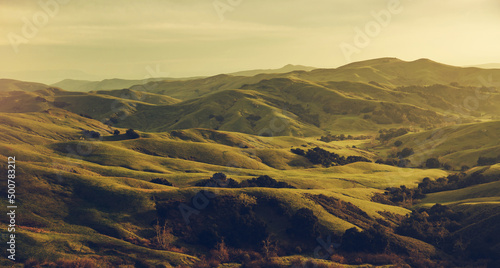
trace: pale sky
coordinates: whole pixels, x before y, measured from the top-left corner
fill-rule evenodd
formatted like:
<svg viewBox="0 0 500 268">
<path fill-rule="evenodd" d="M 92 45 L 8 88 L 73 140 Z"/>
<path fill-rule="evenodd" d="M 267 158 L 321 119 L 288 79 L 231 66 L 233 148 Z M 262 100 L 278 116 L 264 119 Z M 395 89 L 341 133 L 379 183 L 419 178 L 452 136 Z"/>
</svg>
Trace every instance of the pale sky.
<svg viewBox="0 0 500 268">
<path fill-rule="evenodd" d="M 461 66 L 496 62 L 500 62 L 500 1 L 496 0 L 250 0 L 68 0 L 0 0 L 0 78 L 12 78 L 50 83 L 66 78 L 94 79 L 117 78 L 139 79 L 151 76 L 183 77 L 212 75 L 251 69 L 279 68 L 287 64 L 298 64 L 319 67 L 333 68 L 355 61 L 383 57 L 395 57 L 405 60 L 425 58 L 448 64 Z M 374 18 L 373 14 L 391 14 L 379 22 Z M 348 58 L 340 46 L 354 48 Z M 367 36 L 356 41 L 357 29 Z M 39 3 L 49 3 L 44 9 Z"/>
</svg>

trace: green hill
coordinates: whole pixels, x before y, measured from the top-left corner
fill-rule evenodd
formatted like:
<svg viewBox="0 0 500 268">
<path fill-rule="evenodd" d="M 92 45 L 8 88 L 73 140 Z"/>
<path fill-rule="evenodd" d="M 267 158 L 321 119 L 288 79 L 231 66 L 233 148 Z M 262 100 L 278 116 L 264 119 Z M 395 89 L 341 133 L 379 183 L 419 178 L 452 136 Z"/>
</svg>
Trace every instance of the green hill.
<svg viewBox="0 0 500 268">
<path fill-rule="evenodd" d="M 391 57 L 350 64 L 339 68 L 244 76 L 224 75 L 180 81 L 154 81 L 124 89 L 76 92 L 48 86 L 3 79 L 4 90 L 0 90 L 0 157 L 16 156 L 16 205 L 20 206 L 16 225 L 20 262 L 32 266 L 85 267 L 84 262 L 99 263 L 89 267 L 187 267 L 229 257 L 235 266 L 253 261 L 254 267 L 265 267 L 263 262 L 277 262 L 291 266 L 301 260 L 343 267 L 363 267 L 367 265 L 428 267 L 473 266 L 485 263 L 499 251 L 497 242 L 500 165 L 475 166 L 479 157 L 498 157 L 498 143 L 500 98 L 496 89 L 481 87 L 472 77 L 495 76 L 497 71 L 455 67 L 424 60 L 405 62 Z M 398 228 L 414 217 L 407 217 L 411 209 L 430 208 L 437 202 L 463 214 L 425 230 L 429 234 L 436 234 L 436 240 L 427 240 L 408 232 L 404 237 Z M 437 192 L 414 198 L 415 188 L 425 178 L 438 181 L 462 169 L 465 178 L 488 177 L 488 183 L 479 180 L 455 190 Z M 377 159 L 395 158 L 404 148 L 413 148 L 410 168 L 375 163 Z M 376 203 L 374 197 L 388 196 L 402 192 L 403 206 L 395 202 Z M 431 156 L 451 166 L 451 171 L 442 167 L 425 168 L 421 165 Z M 403 127 L 408 128 L 408 134 L 384 140 L 376 137 Z M 417 227 L 428 226 L 433 221 L 427 213 L 415 213 Z M 329 250 L 333 250 L 327 259 L 319 261 L 313 252 Z M 472 96 L 479 99 L 478 107 L 465 106 L 463 101 Z M 3 217 L 1 231 L 7 234 L 7 220 Z M 2 181 L 0 191 L 8 192 L 7 180 Z M 365 250 L 350 252 L 349 244 Z M 5 176 L 6 162 L 0 162 L 0 169 Z M 8 260 L 2 259 L 0 266 L 12 266 Z M 135 137 L 126 132 L 135 128 Z M 331 140 L 320 137 L 328 133 Z"/>
<path fill-rule="evenodd" d="M 414 149 L 415 154 L 409 158 L 412 162 L 412 164 L 417 166 L 424 163 L 429 158 L 436 157 L 443 163 L 447 163 L 458 169 L 464 165 L 471 167 L 477 164 L 477 161 L 480 156 L 487 157 L 496 157 L 499 153 L 500 145 L 498 137 L 498 133 L 500 130 L 500 121 L 490 121 L 488 122 L 472 123 L 445 127 L 417 133 L 411 133 L 388 141 L 387 143 L 390 147 L 397 139 L 402 142 L 401 148 L 407 147 Z"/>
</svg>

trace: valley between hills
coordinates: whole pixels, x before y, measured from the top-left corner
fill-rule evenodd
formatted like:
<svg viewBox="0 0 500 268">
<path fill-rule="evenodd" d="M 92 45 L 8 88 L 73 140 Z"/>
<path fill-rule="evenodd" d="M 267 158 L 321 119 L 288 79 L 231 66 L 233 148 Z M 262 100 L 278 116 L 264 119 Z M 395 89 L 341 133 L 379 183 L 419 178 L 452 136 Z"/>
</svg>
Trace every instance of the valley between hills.
<svg viewBox="0 0 500 268">
<path fill-rule="evenodd" d="M 102 81 L 65 80 L 52 85 L 0 78 L 0 137 L 1 173 L 7 178 L 8 156 L 16 158 L 16 263 L 4 258 L 0 262 L 1 267 L 498 267 L 500 252 L 499 236 L 500 196 L 500 70 L 452 66 L 425 59 L 407 62 L 391 57 L 352 63 L 332 70 L 290 65 L 278 70 L 259 70 L 205 77 L 134 80 L 113 79 Z M 3 216 L 0 231 L 8 235 L 9 219 Z M 1 180 L 0 192 L 8 193 L 8 180 Z M 7 207 L 7 198 L 0 200 Z"/>
</svg>

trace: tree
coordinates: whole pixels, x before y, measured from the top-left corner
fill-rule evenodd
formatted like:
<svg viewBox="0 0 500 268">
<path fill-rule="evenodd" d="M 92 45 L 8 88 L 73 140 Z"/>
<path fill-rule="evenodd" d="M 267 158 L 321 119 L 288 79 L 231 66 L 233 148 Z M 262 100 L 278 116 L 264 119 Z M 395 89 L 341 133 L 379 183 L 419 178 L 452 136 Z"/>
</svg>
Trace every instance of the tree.
<svg viewBox="0 0 500 268">
<path fill-rule="evenodd" d="M 86 138 L 95 139 L 99 139 L 101 136 L 102 135 L 98 132 L 92 130 L 88 131 L 90 130 L 84 130 L 83 133 Z"/>
<path fill-rule="evenodd" d="M 397 153 L 397 157 L 404 158 L 408 157 L 414 154 L 414 150 L 411 148 L 404 148 L 402 151 Z"/>
<path fill-rule="evenodd" d="M 301 208 L 292 216 L 291 220 L 292 228 L 288 231 L 297 237 L 302 239 L 315 238 L 319 235 L 319 227 L 318 218 L 314 215 L 313 211 L 307 208 Z"/>
<path fill-rule="evenodd" d="M 430 158 L 426 160 L 425 165 L 428 168 L 440 168 L 441 164 L 437 158 Z"/>
<path fill-rule="evenodd" d="M 394 146 L 398 147 L 402 145 L 402 141 L 398 140 L 396 142 L 395 140 Z"/>
<path fill-rule="evenodd" d="M 117 129 L 115 129 L 113 133 L 113 135 L 118 136 L 116 135 L 120 135 L 120 131 Z"/>
<path fill-rule="evenodd" d="M 126 132 L 127 137 L 131 139 L 136 139 L 140 137 L 140 136 L 136 131 L 132 129 L 128 129 Z"/>
</svg>

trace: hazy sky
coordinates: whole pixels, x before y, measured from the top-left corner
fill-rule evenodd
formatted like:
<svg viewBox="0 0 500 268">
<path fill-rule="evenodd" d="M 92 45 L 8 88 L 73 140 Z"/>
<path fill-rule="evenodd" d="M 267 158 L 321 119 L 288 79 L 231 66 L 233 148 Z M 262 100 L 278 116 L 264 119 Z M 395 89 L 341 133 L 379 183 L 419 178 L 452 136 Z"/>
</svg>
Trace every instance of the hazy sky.
<svg viewBox="0 0 500 268">
<path fill-rule="evenodd" d="M 348 62 L 380 57 L 396 57 L 406 60 L 426 58 L 453 65 L 469 65 L 494 62 L 500 62 L 500 1 L 496 0 L 268 0 L 106 0 L 54 0 L 26 1 L 0 0 L 0 76 L 50 83 L 60 78 L 143 78 L 149 76 L 167 76 L 176 77 L 206 75 L 260 68 L 278 68 L 290 63 L 321 67 L 337 67 Z M 380 14 L 379 21 L 372 14 Z M 48 3 L 44 8 L 40 3 Z"/>
</svg>

